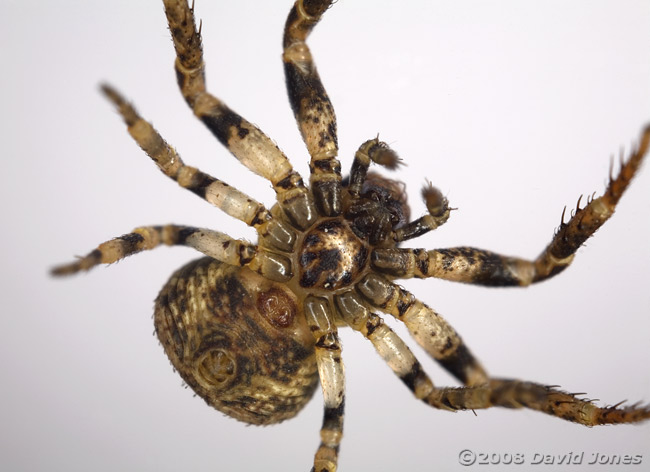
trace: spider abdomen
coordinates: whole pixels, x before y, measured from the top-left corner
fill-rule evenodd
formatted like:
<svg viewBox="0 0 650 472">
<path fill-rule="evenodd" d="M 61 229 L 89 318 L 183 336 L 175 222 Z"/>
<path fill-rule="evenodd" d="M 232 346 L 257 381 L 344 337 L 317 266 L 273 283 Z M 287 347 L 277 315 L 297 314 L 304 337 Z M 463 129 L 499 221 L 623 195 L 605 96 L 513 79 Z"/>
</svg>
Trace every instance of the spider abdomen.
<svg viewBox="0 0 650 472">
<path fill-rule="evenodd" d="M 154 316 L 157 334 L 171 362 L 188 385 L 211 406 L 232 417 L 251 424 L 273 424 L 295 416 L 311 397 L 318 382 L 313 339 L 306 326 L 301 306 L 293 293 L 286 288 L 270 281 L 247 269 L 234 267 L 209 258 L 202 258 L 187 264 L 173 274 L 156 299 Z"/>
</svg>

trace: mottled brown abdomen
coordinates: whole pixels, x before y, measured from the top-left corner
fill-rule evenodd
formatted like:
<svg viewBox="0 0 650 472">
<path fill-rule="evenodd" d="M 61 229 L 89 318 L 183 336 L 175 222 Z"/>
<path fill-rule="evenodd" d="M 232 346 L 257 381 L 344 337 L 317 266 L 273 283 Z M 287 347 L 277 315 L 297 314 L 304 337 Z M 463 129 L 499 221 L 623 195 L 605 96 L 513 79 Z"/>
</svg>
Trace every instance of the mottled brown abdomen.
<svg viewBox="0 0 650 472">
<path fill-rule="evenodd" d="M 209 258 L 202 258 L 186 265 L 173 274 L 156 299 L 154 319 L 157 334 L 171 362 L 188 385 L 210 405 L 226 414 L 244 422 L 262 425 L 276 423 L 295 416 L 311 397 L 318 382 L 317 371 L 312 337 L 305 323 L 301 305 L 293 293 L 281 285 L 274 283 L 247 269 L 231 266 Z"/>
</svg>

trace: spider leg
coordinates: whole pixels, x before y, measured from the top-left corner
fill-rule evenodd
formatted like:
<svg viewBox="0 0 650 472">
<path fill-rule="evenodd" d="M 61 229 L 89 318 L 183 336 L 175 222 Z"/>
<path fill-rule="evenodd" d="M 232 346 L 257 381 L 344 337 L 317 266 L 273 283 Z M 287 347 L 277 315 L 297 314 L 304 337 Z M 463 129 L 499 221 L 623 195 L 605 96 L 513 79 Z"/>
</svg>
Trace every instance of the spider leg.
<svg viewBox="0 0 650 472">
<path fill-rule="evenodd" d="M 323 14 L 331 6 L 332 0 L 297 0 L 290 12 L 285 26 L 283 45 L 284 49 L 283 60 L 289 99 L 302 136 L 311 157 L 310 170 L 310 186 L 319 212 L 324 216 L 338 216 L 341 212 L 341 172 L 340 163 L 337 159 L 338 150 L 335 112 L 317 71 L 309 48 L 306 43 L 306 39 Z"/>
<path fill-rule="evenodd" d="M 114 89 L 108 85 L 102 85 L 102 90 L 109 100 L 115 105 L 128 127 L 128 131 L 136 142 L 151 158 L 163 173 L 175 181 L 182 187 L 191 191 L 222 210 L 229 215 L 251 226 L 257 227 L 271 217 L 267 209 L 260 203 L 222 181 L 207 174 L 195 168 L 185 165 L 175 149 L 166 142 L 149 122 L 141 118 L 133 106 L 129 103 Z"/>
<path fill-rule="evenodd" d="M 406 325 L 410 333 L 425 350 L 431 356 L 448 371 L 466 385 L 477 385 L 485 383 L 488 379 L 488 375 L 479 362 L 471 353 L 460 337 L 449 323 L 432 309 L 415 298 L 412 294 L 377 274 L 370 273 L 355 286 L 367 303 L 395 317 Z"/>
<path fill-rule="evenodd" d="M 497 406 L 509 408 L 519 408 L 523 407 L 535 410 L 569 421 L 588 426 L 628 423 L 633 423 L 650 419 L 650 405 L 643 406 L 638 408 L 634 405 L 624 408 L 617 408 L 617 406 L 598 407 L 592 401 L 577 398 L 576 394 L 567 393 L 555 388 L 534 383 L 511 379 L 490 379 L 486 385 L 473 387 L 445 388 L 435 389 L 425 400 L 432 406 L 443 409 L 454 410 L 481 409 Z"/>
<path fill-rule="evenodd" d="M 174 245 L 189 246 L 208 256 L 228 264 L 241 267 L 245 266 L 271 280 L 284 282 L 291 278 L 291 265 L 288 259 L 281 255 L 269 252 L 264 249 L 241 240 L 236 240 L 222 233 L 208 229 L 174 225 L 138 227 L 130 233 L 116 238 L 101 244 L 87 255 L 72 263 L 52 268 L 52 274 L 57 276 L 73 274 L 82 271 L 86 271 L 100 264 L 110 264 L 141 251 L 153 249 L 162 244 L 170 246 Z"/>
<path fill-rule="evenodd" d="M 435 387 L 405 343 L 382 323 L 380 318 L 368 312 L 357 295 L 351 292 L 335 297 L 336 306 L 343 318 L 352 328 L 362 332 L 375 346 L 380 355 L 416 396 L 432 407 L 452 411 L 472 409 L 481 409 L 497 406 L 511 408 L 525 407 L 567 420 L 589 426 L 606 424 L 629 423 L 650 419 L 650 406 L 620 408 L 616 406 L 600 408 L 591 401 L 577 398 L 577 394 L 567 393 L 548 386 L 518 380 L 489 378 L 450 326 L 431 309 L 415 299 L 406 291 L 387 281 L 375 276 L 374 283 L 368 279 L 357 286 L 365 301 L 396 317 L 405 323 L 411 333 L 422 347 L 449 371 L 467 385 L 462 387 Z"/>
<path fill-rule="evenodd" d="M 304 310 L 308 326 L 315 339 L 315 351 L 319 375 L 323 393 L 325 410 L 322 427 L 320 432 L 321 442 L 314 459 L 314 471 L 325 472 L 334 472 L 337 467 L 338 452 L 342 436 L 345 398 L 344 393 L 345 383 L 344 368 L 341 356 L 341 346 L 328 302 L 326 299 L 310 296 L 304 301 Z"/>
<path fill-rule="evenodd" d="M 622 163 L 621 169 L 615 178 L 611 177 L 606 190 L 601 197 L 589 200 L 583 208 L 578 207 L 569 222 L 562 222 L 551 242 L 534 261 L 513 257 L 505 256 L 484 250 L 470 247 L 461 247 L 435 250 L 415 249 L 377 249 L 373 251 L 371 258 L 373 266 L 378 271 L 400 278 L 416 277 L 421 278 L 434 277 L 449 280 L 491 286 L 524 286 L 550 278 L 558 274 L 571 264 L 578 248 L 611 217 L 619 200 L 633 178 L 650 146 L 650 125 L 643 130 L 638 148 L 633 151 L 629 159 Z"/>
<path fill-rule="evenodd" d="M 130 134 L 137 143 L 152 159 L 163 173 L 178 183 L 181 187 L 186 188 L 231 216 L 255 228 L 260 236 L 260 240 L 277 249 L 291 252 L 296 235 L 283 221 L 274 219 L 264 205 L 256 201 L 244 193 L 220 180 L 193 167 L 185 165 L 175 149 L 166 142 L 149 122 L 141 118 L 133 106 L 129 103 L 114 89 L 108 85 L 102 85 L 102 91 L 116 107 L 126 123 Z"/>
<path fill-rule="evenodd" d="M 418 399 L 425 399 L 434 389 L 433 384 L 407 345 L 388 325 L 384 324 L 383 319 L 376 314 L 370 312 L 356 293 L 350 291 L 334 297 L 336 307 L 346 324 L 356 331 L 358 331 L 372 343 L 378 353 L 393 371 Z"/>
<path fill-rule="evenodd" d="M 196 28 L 193 9 L 189 7 L 186 0 L 164 0 L 165 11 L 168 21 L 177 56 L 175 64 L 179 86 L 184 98 L 195 114 L 230 152 L 244 165 L 252 171 L 270 181 L 274 188 L 281 208 L 295 227 L 303 229 L 309 226 L 317 217 L 310 195 L 298 173 L 294 171 L 288 159 L 269 137 L 258 128 L 233 111 L 206 90 L 203 56 L 200 33 Z"/>
</svg>

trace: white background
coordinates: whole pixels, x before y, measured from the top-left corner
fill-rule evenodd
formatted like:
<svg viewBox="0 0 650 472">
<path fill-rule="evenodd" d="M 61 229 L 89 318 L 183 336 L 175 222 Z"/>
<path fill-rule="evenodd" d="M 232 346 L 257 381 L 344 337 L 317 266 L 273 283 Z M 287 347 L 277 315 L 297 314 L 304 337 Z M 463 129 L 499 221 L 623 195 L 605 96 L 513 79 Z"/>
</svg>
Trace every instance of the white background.
<svg viewBox="0 0 650 472">
<path fill-rule="evenodd" d="M 166 179 L 132 141 L 119 117 L 96 90 L 104 79 L 122 90 L 187 161 L 272 205 L 273 193 L 268 183 L 244 170 L 192 115 L 177 90 L 173 68 L 174 55 L 161 4 L 154 2 L 0 1 L 1 116 L 3 183 L 0 187 L 3 216 L 1 282 L 3 301 L 0 336 L 0 469 L 13 471 L 140 470 L 310 470 L 323 412 L 320 393 L 296 419 L 268 428 L 247 427 L 211 409 L 182 386 L 152 334 L 152 301 L 171 272 L 197 255 L 187 248 L 163 248 L 65 281 L 48 278 L 47 269 L 139 225 L 173 223 L 205 226 L 252 239 L 253 233 Z M 414 215 L 424 211 L 418 192 L 426 177 L 443 190 L 456 210 L 445 226 L 411 244 L 427 248 L 468 245 L 534 258 L 550 240 L 564 205 L 573 206 L 579 195 L 603 191 L 611 156 L 637 139 L 642 125 L 650 121 L 650 7 L 647 1 L 467 1 L 403 2 L 339 0 L 309 38 L 322 78 L 337 111 L 342 165 L 348 169 L 358 144 L 378 133 L 407 161 L 398 176 L 408 184 Z M 650 248 L 650 169 L 647 164 L 622 200 L 616 215 L 577 255 L 574 265 L 555 279 L 528 289 L 487 289 L 431 280 L 404 284 L 440 312 L 455 326 L 491 374 L 561 385 L 610 405 L 624 399 L 650 401 Z M 489 453 L 560 454 L 571 452 L 643 455 L 643 467 L 650 465 L 650 425 L 586 428 L 530 411 L 493 410 L 452 414 L 431 409 L 416 401 L 359 335 L 346 330 L 342 333 L 347 379 L 347 410 L 339 470 L 459 470 L 458 453 L 466 448 Z M 276 140 L 302 174 L 307 177 L 307 156 L 287 102 L 281 66 L 281 33 L 290 1 L 198 2 L 195 10 L 202 21 L 209 89 Z M 437 385 L 453 384 L 452 378 L 414 347 Z"/>
</svg>

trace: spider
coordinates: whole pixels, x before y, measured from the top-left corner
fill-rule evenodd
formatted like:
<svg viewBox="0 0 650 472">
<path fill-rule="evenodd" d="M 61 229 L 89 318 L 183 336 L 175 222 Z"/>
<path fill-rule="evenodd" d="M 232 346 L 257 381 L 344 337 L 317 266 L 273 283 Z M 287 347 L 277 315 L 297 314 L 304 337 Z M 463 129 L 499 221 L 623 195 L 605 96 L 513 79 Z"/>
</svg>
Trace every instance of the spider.
<svg viewBox="0 0 650 472">
<path fill-rule="evenodd" d="M 429 183 L 421 192 L 428 213 L 412 220 L 403 184 L 369 171 L 371 163 L 393 170 L 402 163 L 394 150 L 376 137 L 365 142 L 357 149 L 348 178 L 342 178 L 338 155 L 336 117 L 305 40 L 333 1 L 329 0 L 298 0 L 289 14 L 284 32 L 283 57 L 289 100 L 311 158 L 309 185 L 295 172 L 286 156 L 264 133 L 206 91 L 200 32 L 187 0 L 163 0 L 177 56 L 175 67 L 179 86 L 188 105 L 215 136 L 248 169 L 271 182 L 278 202 L 270 209 L 222 181 L 188 165 L 112 86 L 104 85 L 102 91 L 117 108 L 135 141 L 167 176 L 231 216 L 256 229 L 259 243 L 252 244 L 209 229 L 177 225 L 143 227 L 104 243 L 76 262 L 54 268 L 54 275 L 69 275 L 165 244 L 190 246 L 207 256 L 187 264 L 172 275 L 156 299 L 154 317 L 156 332 L 171 362 L 186 383 L 211 406 L 241 421 L 262 426 L 294 417 L 310 399 L 320 381 L 325 404 L 320 443 L 313 462 L 313 471 L 336 471 L 342 434 L 345 399 L 343 362 L 337 328 L 348 326 L 364 335 L 414 396 L 433 408 L 451 411 L 480 409 L 495 406 L 532 409 L 588 426 L 637 422 L 650 418 L 649 406 L 599 407 L 589 400 L 534 382 L 490 377 L 453 328 L 441 316 L 395 282 L 400 279 L 432 277 L 487 286 L 524 286 L 551 278 L 569 266 L 581 245 L 609 218 L 638 169 L 650 144 L 650 127 L 645 128 L 638 144 L 599 198 L 590 197 L 563 221 L 550 243 L 534 261 L 467 247 L 432 250 L 400 248 L 401 244 L 435 229 L 447 221 L 453 209 L 440 191 Z M 382 312 L 403 322 L 420 346 L 464 385 L 453 388 L 435 386 L 406 344 L 390 329 L 376 312 Z"/>
</svg>

